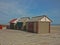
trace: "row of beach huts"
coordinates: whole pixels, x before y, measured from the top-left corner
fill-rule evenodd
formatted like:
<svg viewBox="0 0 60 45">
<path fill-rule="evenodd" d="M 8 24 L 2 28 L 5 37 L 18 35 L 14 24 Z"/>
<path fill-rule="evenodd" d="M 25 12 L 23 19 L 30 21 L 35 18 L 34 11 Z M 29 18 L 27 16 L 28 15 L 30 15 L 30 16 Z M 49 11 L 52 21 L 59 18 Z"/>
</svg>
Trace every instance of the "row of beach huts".
<svg viewBox="0 0 60 45">
<path fill-rule="evenodd" d="M 50 23 L 53 21 L 45 15 L 41 15 L 43 16 L 38 16 L 30 18 L 29 17 L 25 17 L 14 19 L 10 20 L 9 25 L 9 27 L 7 27 L 8 29 L 21 30 L 34 33 L 50 33 Z"/>
</svg>

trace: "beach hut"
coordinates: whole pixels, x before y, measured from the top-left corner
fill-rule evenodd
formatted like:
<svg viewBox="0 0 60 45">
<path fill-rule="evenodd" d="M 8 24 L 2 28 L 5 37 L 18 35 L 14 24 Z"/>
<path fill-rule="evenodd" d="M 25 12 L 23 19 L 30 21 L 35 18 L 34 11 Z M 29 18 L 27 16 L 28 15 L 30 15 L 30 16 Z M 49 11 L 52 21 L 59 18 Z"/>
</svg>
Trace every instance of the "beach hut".
<svg viewBox="0 0 60 45">
<path fill-rule="evenodd" d="M 15 29 L 15 26 L 17 22 L 17 19 L 13 19 L 9 22 L 10 24 L 10 29 Z"/>
<path fill-rule="evenodd" d="M 50 20 L 47 16 L 43 15 L 44 16 L 40 16 L 32 17 L 26 24 L 26 30 L 30 32 L 39 33 L 50 33 L 50 28 L 51 18 Z"/>
<path fill-rule="evenodd" d="M 18 18 L 17 27 L 22 30 L 26 30 L 26 22 L 31 18 L 27 17 L 23 17 L 19 19 Z"/>
<path fill-rule="evenodd" d="M 6 29 L 6 25 L 1 24 L 0 27 L 1 31 L 2 30 Z"/>
<path fill-rule="evenodd" d="M 3 28 L 1 24 L 0 27 L 1 30 Z"/>
</svg>

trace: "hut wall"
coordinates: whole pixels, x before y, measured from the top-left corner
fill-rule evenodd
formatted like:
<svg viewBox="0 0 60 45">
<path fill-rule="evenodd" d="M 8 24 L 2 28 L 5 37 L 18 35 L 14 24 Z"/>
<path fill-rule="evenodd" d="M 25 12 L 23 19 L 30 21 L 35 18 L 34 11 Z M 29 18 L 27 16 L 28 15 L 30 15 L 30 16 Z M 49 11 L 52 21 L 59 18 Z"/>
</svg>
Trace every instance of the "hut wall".
<svg viewBox="0 0 60 45">
<path fill-rule="evenodd" d="M 37 33 L 38 33 L 38 22 L 34 22 L 34 32 Z"/>
<path fill-rule="evenodd" d="M 39 27 L 38 32 L 39 33 L 49 33 L 49 22 L 39 22 L 38 26 L 39 24 L 38 29 Z"/>
<path fill-rule="evenodd" d="M 36 26 L 36 33 L 38 33 L 38 26 L 39 26 L 37 21 Z"/>
<path fill-rule="evenodd" d="M 26 32 L 28 29 L 28 22 L 26 22 Z"/>
<path fill-rule="evenodd" d="M 49 23 L 49 34 L 50 32 L 50 21 Z"/>
<path fill-rule="evenodd" d="M 25 32 L 26 30 L 26 22 L 23 22 L 22 30 L 23 29 Z"/>
<path fill-rule="evenodd" d="M 10 29 L 14 29 L 14 23 L 10 23 Z"/>
<path fill-rule="evenodd" d="M 36 22 L 34 22 L 34 32 L 36 32 Z"/>
<path fill-rule="evenodd" d="M 38 33 L 38 22 L 27 22 L 26 25 L 26 31 L 37 33 Z"/>
<path fill-rule="evenodd" d="M 34 22 L 28 22 L 27 27 L 27 31 L 30 32 L 34 32 Z"/>
</svg>

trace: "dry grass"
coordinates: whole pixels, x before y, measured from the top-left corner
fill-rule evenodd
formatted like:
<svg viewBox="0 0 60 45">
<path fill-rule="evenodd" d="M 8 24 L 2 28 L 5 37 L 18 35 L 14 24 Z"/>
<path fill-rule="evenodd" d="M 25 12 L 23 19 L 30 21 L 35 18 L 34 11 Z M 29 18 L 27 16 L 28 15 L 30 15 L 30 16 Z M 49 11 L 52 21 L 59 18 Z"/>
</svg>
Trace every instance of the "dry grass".
<svg viewBox="0 0 60 45">
<path fill-rule="evenodd" d="M 60 45 L 60 26 L 52 26 L 51 29 L 51 33 L 49 34 L 50 33 L 46 34 L 38 34 L 26 32 L 17 30 L 0 30 L 0 45 Z"/>
</svg>

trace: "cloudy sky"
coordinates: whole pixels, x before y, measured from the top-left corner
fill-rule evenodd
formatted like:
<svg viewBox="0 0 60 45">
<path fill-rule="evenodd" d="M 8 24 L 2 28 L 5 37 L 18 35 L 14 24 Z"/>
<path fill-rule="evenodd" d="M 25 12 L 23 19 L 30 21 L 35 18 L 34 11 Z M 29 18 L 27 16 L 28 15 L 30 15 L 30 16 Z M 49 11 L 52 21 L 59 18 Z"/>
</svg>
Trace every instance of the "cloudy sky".
<svg viewBox="0 0 60 45">
<path fill-rule="evenodd" d="M 46 15 L 54 21 L 51 23 L 56 24 L 60 24 L 60 0 L 0 0 L 0 24 L 7 24 L 9 21 L 10 20 L 14 18 L 26 17 L 30 17 L 37 16 Z"/>
</svg>

